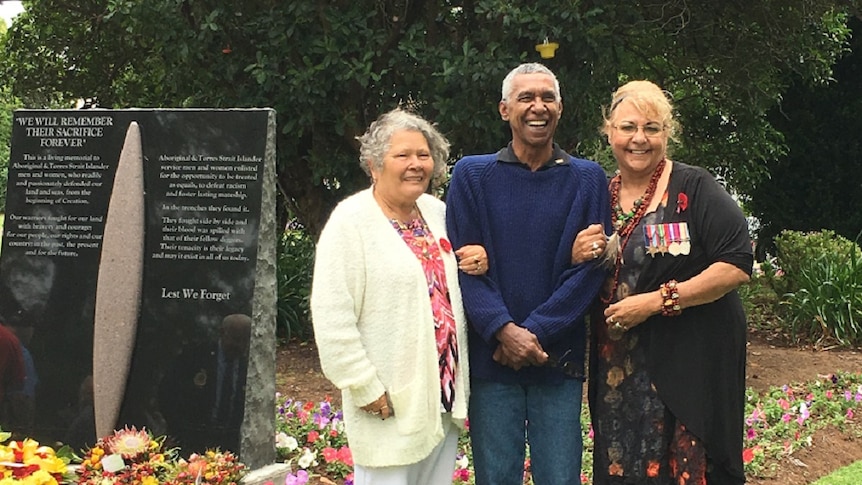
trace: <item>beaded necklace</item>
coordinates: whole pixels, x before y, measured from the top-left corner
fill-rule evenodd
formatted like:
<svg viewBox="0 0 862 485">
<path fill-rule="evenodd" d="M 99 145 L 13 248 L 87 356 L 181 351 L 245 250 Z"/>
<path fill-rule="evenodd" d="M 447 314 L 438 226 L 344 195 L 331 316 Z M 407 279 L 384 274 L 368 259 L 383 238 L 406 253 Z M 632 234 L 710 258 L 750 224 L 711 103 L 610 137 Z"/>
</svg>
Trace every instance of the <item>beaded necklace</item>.
<svg viewBox="0 0 862 485">
<path fill-rule="evenodd" d="M 620 203 L 621 176 L 618 172 L 609 184 L 613 221 L 619 242 L 615 257 L 613 282 L 611 290 L 607 297 L 601 296 L 602 303 L 608 304 L 612 301 L 617 289 L 624 250 L 634 230 L 638 225 L 649 207 L 666 164 L 666 160 L 662 157 L 651 177 L 649 183 L 643 195 L 634 201 L 632 212 L 623 213 Z"/>
</svg>

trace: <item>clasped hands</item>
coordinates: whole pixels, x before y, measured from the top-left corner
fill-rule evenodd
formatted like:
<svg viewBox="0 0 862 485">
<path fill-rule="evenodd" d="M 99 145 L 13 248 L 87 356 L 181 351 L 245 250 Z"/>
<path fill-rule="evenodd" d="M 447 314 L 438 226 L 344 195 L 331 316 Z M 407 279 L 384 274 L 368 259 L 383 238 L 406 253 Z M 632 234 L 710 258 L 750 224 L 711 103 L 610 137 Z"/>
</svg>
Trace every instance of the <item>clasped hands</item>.
<svg viewBox="0 0 862 485">
<path fill-rule="evenodd" d="M 513 322 L 509 322 L 500 329 L 496 334 L 499 344 L 493 355 L 494 361 L 502 365 L 510 367 L 516 371 L 525 366 L 533 365 L 538 366 L 544 365 L 548 359 L 548 355 L 543 349 L 536 336 L 525 328 L 519 326 Z"/>
</svg>

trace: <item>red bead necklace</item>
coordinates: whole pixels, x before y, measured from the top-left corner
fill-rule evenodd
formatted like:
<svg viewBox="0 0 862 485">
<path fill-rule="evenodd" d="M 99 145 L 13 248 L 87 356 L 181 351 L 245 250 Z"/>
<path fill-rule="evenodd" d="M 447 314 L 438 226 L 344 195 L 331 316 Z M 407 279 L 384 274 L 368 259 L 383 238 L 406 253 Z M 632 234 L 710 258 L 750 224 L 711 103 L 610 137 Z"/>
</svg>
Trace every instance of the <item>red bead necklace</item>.
<svg viewBox="0 0 862 485">
<path fill-rule="evenodd" d="M 623 213 L 619 201 L 621 185 L 621 176 L 618 172 L 609 183 L 610 200 L 612 211 L 613 223 L 619 238 L 620 244 L 615 257 L 613 282 L 611 290 L 607 297 L 601 296 L 602 303 L 610 304 L 618 288 L 620 272 L 624 250 L 632 234 L 649 207 L 666 164 L 666 160 L 662 158 L 656 167 L 651 177 L 648 185 L 643 195 L 635 201 L 632 213 L 627 214 Z"/>
</svg>

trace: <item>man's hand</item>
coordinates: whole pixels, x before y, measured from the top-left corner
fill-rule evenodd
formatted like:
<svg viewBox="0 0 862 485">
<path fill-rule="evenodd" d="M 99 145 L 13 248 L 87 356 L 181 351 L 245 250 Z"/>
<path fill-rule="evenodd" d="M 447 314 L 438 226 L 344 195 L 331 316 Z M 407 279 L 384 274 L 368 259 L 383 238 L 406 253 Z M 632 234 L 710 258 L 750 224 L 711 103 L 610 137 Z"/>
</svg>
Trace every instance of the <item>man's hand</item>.
<svg viewBox="0 0 862 485">
<path fill-rule="evenodd" d="M 497 332 L 496 337 L 500 343 L 493 356 L 494 360 L 502 365 L 508 366 L 516 370 L 528 365 L 542 366 L 546 361 L 548 357 L 534 334 L 528 330 L 517 325 L 513 322 L 509 322 Z"/>
</svg>

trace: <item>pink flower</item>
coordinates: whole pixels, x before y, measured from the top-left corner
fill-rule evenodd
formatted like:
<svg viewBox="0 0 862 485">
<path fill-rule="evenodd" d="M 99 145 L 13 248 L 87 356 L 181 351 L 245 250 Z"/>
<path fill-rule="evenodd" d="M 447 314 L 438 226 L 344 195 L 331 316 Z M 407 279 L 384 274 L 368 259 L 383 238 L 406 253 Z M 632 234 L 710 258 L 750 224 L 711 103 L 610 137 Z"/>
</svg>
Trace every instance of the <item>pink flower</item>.
<svg viewBox="0 0 862 485">
<path fill-rule="evenodd" d="M 326 462 L 332 462 L 336 460 L 337 458 L 337 452 L 334 448 L 330 447 L 326 447 L 322 450 L 322 454 Z"/>
<path fill-rule="evenodd" d="M 308 433 L 307 437 L 307 441 L 308 443 L 312 443 L 318 440 L 319 436 L 319 432 L 313 430 Z"/>
<path fill-rule="evenodd" d="M 747 439 L 752 440 L 757 437 L 757 433 L 755 429 L 753 428 L 748 428 L 747 433 L 746 435 Z"/>
<path fill-rule="evenodd" d="M 453 481 L 468 482 L 470 478 L 470 473 L 469 469 L 456 469 L 453 474 Z"/>
<path fill-rule="evenodd" d="M 583 473 L 581 473 L 580 478 L 582 484 L 585 484 L 589 482 L 589 479 L 587 475 Z"/>
<path fill-rule="evenodd" d="M 342 462 L 348 466 L 352 466 L 354 465 L 351 451 L 347 445 L 337 450 L 337 456 L 338 460 Z"/>
<path fill-rule="evenodd" d="M 854 418 L 854 413 L 852 409 L 848 407 L 846 415 L 846 419 L 851 420 Z"/>
<path fill-rule="evenodd" d="M 828 399 L 832 399 L 833 395 L 832 390 L 827 390 L 825 393 L 826 398 Z"/>
<path fill-rule="evenodd" d="M 308 473 L 304 470 L 298 470 L 295 475 L 293 474 L 288 474 L 285 480 L 285 485 L 305 485 L 308 481 Z"/>
<path fill-rule="evenodd" d="M 592 425 L 591 422 L 589 426 L 588 437 L 590 440 L 594 439 L 594 430 Z"/>
<path fill-rule="evenodd" d="M 789 410 L 790 406 L 790 404 L 786 399 L 782 398 L 781 397 L 778 401 L 779 406 L 784 410 Z"/>
<path fill-rule="evenodd" d="M 785 413 L 782 417 L 781 420 L 786 423 L 790 422 L 792 419 L 791 415 L 789 413 Z"/>
<path fill-rule="evenodd" d="M 760 421 L 764 416 L 762 412 L 759 408 L 754 408 L 750 416 L 745 421 L 746 425 L 750 426 Z"/>
</svg>

